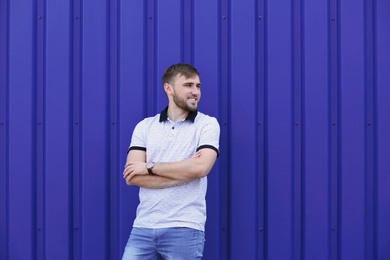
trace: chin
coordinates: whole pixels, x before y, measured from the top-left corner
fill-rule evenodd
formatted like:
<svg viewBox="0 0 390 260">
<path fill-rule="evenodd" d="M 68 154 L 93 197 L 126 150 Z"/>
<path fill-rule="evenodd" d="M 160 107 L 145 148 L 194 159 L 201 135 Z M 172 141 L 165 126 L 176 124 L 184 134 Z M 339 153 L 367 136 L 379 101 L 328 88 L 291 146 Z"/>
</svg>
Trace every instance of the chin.
<svg viewBox="0 0 390 260">
<path fill-rule="evenodd" d="M 197 105 L 189 107 L 191 108 L 191 111 L 195 111 L 199 108 L 198 107 Z"/>
<path fill-rule="evenodd" d="M 197 106 L 193 107 L 187 107 L 187 109 L 185 109 L 189 112 L 195 112 L 197 110 Z"/>
<path fill-rule="evenodd" d="M 191 112 L 196 111 L 198 107 L 198 106 L 196 103 L 195 105 L 191 104 L 187 104 L 186 109 L 187 110 Z"/>
</svg>

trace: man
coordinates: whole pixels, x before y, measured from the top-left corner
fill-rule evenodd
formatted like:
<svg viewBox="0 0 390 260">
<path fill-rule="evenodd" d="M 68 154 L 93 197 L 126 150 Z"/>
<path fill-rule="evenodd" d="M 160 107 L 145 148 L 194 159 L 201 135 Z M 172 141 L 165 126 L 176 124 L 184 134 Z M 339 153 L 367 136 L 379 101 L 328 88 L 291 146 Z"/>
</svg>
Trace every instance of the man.
<svg viewBox="0 0 390 260">
<path fill-rule="evenodd" d="M 207 176 L 212 168 L 219 153 L 219 142 L 220 128 L 216 119 L 197 111 L 198 103 L 201 97 L 201 85 L 198 71 L 190 65 L 181 63 L 170 66 L 164 73 L 162 79 L 163 87 L 168 99 L 168 106 L 161 113 L 143 120 L 135 127 L 129 149 L 123 175 L 128 185 L 135 185 L 140 187 L 139 197 L 140 201 L 137 210 L 137 215 L 122 259 L 164 259 L 184 260 L 199 259 L 203 256 L 204 238 L 204 229 L 206 218 L 206 205 L 205 198 L 207 187 Z"/>
</svg>

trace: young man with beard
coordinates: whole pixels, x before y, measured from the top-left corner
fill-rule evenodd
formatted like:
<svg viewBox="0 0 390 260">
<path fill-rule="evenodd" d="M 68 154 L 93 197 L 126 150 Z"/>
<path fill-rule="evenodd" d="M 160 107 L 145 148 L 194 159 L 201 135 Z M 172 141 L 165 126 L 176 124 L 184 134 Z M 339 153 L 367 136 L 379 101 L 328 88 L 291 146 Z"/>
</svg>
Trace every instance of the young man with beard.
<svg viewBox="0 0 390 260">
<path fill-rule="evenodd" d="M 137 213 L 130 236 L 123 255 L 123 259 L 139 260 L 154 259 L 168 259 L 181 260 L 201 259 L 203 255 L 204 241 L 204 230 L 206 218 L 206 204 L 205 199 L 207 187 L 207 176 L 212 168 L 219 153 L 219 142 L 220 128 L 216 118 L 204 114 L 198 111 L 198 103 L 201 97 L 201 85 L 198 71 L 190 65 L 181 63 L 170 66 L 164 73 L 162 79 L 163 87 L 168 99 L 168 106 L 159 114 L 144 119 L 135 127 L 132 137 L 123 174 L 128 185 L 135 185 L 140 187 L 139 196 L 140 202 L 137 209 Z"/>
</svg>

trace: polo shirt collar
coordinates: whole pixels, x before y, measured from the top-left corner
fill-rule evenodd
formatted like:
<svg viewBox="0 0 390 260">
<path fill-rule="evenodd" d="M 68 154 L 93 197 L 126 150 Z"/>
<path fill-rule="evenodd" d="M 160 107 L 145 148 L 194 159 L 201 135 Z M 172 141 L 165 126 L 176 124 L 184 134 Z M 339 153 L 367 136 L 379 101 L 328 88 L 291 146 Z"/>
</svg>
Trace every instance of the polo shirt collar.
<svg viewBox="0 0 390 260">
<path fill-rule="evenodd" d="M 167 114 L 168 110 L 168 106 L 160 113 L 160 117 L 159 122 L 163 122 L 168 120 L 168 116 Z M 198 111 L 193 111 L 195 112 L 190 112 L 186 118 L 185 121 L 189 121 L 194 122 L 195 119 L 197 115 Z"/>
</svg>

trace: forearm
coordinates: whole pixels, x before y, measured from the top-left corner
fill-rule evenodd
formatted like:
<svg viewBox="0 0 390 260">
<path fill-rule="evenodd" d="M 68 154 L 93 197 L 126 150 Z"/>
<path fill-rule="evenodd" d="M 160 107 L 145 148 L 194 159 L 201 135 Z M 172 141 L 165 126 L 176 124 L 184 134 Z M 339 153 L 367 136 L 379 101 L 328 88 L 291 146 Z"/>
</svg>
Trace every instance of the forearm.
<svg viewBox="0 0 390 260">
<path fill-rule="evenodd" d="M 163 163 L 155 162 L 153 169 L 153 173 L 159 176 L 165 177 L 176 180 L 182 182 L 189 182 L 207 176 L 213 166 L 217 156 L 217 154 L 214 150 L 210 149 L 201 149 L 191 157 L 187 159 L 181 161 L 168 163 Z"/>
<path fill-rule="evenodd" d="M 156 189 L 169 187 L 192 181 L 200 177 L 195 173 L 194 168 L 200 168 L 194 166 L 194 162 L 188 162 L 188 158 L 187 160 L 181 162 L 169 163 L 155 163 L 155 166 L 153 168 L 153 174 L 149 174 L 146 168 L 145 163 L 141 162 L 128 162 L 125 168 L 123 176 L 125 178 L 127 185 L 135 185 L 140 187 Z"/>
<path fill-rule="evenodd" d="M 177 180 L 172 179 L 156 175 L 135 175 L 128 181 L 126 180 L 127 185 L 131 186 L 132 185 L 133 185 L 145 188 L 154 189 L 160 189 L 167 188 L 178 185 L 184 183 L 184 182 Z"/>
<path fill-rule="evenodd" d="M 160 188 L 164 188 L 188 182 L 201 178 L 207 175 L 211 169 L 216 159 L 216 152 L 210 149 L 204 149 L 199 151 L 192 157 L 181 161 L 168 163 L 155 162 L 152 170 L 154 175 L 150 175 L 147 170 L 145 161 L 141 158 L 134 158 L 138 160 L 133 161 L 135 153 L 134 152 L 129 156 L 122 176 L 125 178 L 128 185 L 136 185 L 141 187 Z M 132 179 L 136 177 L 143 177 L 136 180 Z"/>
<path fill-rule="evenodd" d="M 195 179 L 201 178 L 207 175 L 208 171 L 203 168 L 198 158 L 189 158 L 183 161 L 168 163 L 162 163 L 156 162 L 153 168 L 153 173 L 158 176 L 164 177 L 175 180 L 181 182 L 187 182 L 191 181 Z"/>
</svg>

